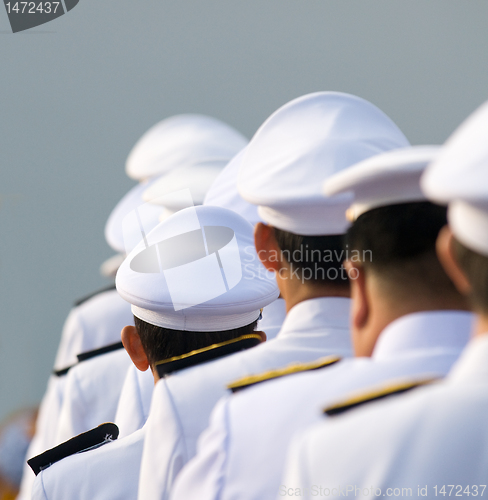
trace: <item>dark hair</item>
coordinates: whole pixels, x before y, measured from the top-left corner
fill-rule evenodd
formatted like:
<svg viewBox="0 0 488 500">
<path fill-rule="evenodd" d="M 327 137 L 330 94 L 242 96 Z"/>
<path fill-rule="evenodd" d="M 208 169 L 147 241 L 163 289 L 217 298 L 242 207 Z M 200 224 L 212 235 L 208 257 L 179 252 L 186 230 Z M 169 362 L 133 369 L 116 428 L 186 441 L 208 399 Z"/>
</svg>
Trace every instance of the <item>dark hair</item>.
<svg viewBox="0 0 488 500">
<path fill-rule="evenodd" d="M 362 214 L 352 225 L 346 234 L 347 253 L 351 261 L 361 263 L 366 269 L 370 269 L 380 276 L 403 287 L 410 286 L 427 290 L 431 293 L 455 293 L 455 287 L 445 273 L 436 255 L 436 242 L 439 231 L 447 222 L 447 208 L 427 202 L 413 202 L 376 208 Z"/>
<path fill-rule="evenodd" d="M 250 324 L 236 329 L 213 332 L 198 332 L 174 330 L 150 324 L 134 316 L 135 325 L 148 360 L 151 365 L 159 361 L 182 355 L 192 351 L 237 338 L 243 335 L 252 333 L 255 329 L 257 324 L 257 320 Z"/>
<path fill-rule="evenodd" d="M 480 312 L 484 314 L 488 314 L 488 257 L 480 254 L 466 247 L 455 238 L 453 241 L 453 249 L 455 257 L 459 265 L 466 275 L 472 289 L 469 298 L 470 303 L 475 311 Z"/>
<path fill-rule="evenodd" d="M 300 235 L 275 228 L 273 228 L 276 241 L 284 258 L 296 269 L 302 281 L 308 281 L 314 284 L 335 284 L 344 286 L 348 284 L 347 274 L 341 265 L 345 259 L 345 255 L 343 243 L 344 235 L 310 236 Z"/>
</svg>

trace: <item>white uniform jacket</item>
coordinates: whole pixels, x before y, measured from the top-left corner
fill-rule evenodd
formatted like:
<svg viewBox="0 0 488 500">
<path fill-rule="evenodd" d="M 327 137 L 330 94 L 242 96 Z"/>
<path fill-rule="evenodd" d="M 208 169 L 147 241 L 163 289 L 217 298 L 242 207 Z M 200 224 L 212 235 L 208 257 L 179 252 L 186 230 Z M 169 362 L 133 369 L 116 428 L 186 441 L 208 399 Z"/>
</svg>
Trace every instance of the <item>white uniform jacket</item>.
<svg viewBox="0 0 488 500">
<path fill-rule="evenodd" d="M 119 399 L 115 416 L 114 423 L 119 427 L 119 439 L 125 437 L 142 428 L 146 422 L 149 415 L 151 400 L 154 387 L 154 378 L 151 370 L 149 369 L 144 372 L 139 371 L 132 363 L 127 372 Z"/>
<path fill-rule="evenodd" d="M 147 428 L 140 479 L 139 500 L 158 500 L 167 499 L 175 478 L 183 466 L 196 452 L 196 442 L 201 432 L 206 428 L 210 414 L 218 399 L 226 393 L 226 385 L 239 377 L 285 366 L 291 363 L 311 361 L 323 356 L 336 355 L 344 357 L 351 355 L 351 343 L 348 323 L 350 304 L 350 298 L 318 298 L 299 303 L 290 310 L 277 337 L 252 349 L 197 367 L 181 371 L 170 377 L 159 381 L 155 388 Z"/>
<path fill-rule="evenodd" d="M 72 368 L 67 374 L 63 397 L 63 402 L 59 418 L 56 445 L 93 428 L 105 422 L 114 422 L 118 403 L 126 373 L 132 364 L 131 360 L 124 348 L 107 353 L 81 363 Z"/>
<path fill-rule="evenodd" d="M 404 396 L 376 402 L 332 419 L 327 426 L 321 422 L 297 438 L 290 450 L 289 460 L 282 484 L 291 487 L 316 485 L 324 491 L 341 485 L 343 490 L 349 485 L 356 489 L 356 497 L 371 496 L 371 486 L 377 496 L 408 496 L 416 498 L 463 497 L 486 497 L 488 493 L 488 442 L 488 333 L 472 340 L 448 376 L 441 382 L 414 390 Z M 350 444 L 344 448 L 344 439 Z"/>
<path fill-rule="evenodd" d="M 123 300 L 114 289 L 97 294 L 71 310 L 64 326 L 55 364 L 55 370 L 66 368 L 76 363 L 78 354 L 100 348 L 120 341 L 120 334 L 123 327 L 134 323 L 130 304 Z M 56 445 L 56 439 L 59 415 L 63 403 L 62 398 L 64 391 L 65 376 L 59 376 L 52 375 L 49 380 L 46 392 L 42 400 L 36 426 L 36 433 L 31 443 L 27 455 L 28 459 L 35 456 Z M 29 500 L 33 481 L 35 477 L 29 466 L 25 464 L 20 492 L 17 500 Z"/>
<path fill-rule="evenodd" d="M 128 500 L 137 498 L 137 489 L 141 457 L 144 438 L 144 428 L 127 437 L 107 444 L 97 449 L 73 455 L 62 460 L 39 473 L 34 482 L 32 493 L 32 500 Z"/>
<path fill-rule="evenodd" d="M 278 493 L 287 447 L 294 433 L 324 418 L 322 410 L 324 406 L 349 393 L 394 378 L 430 372 L 435 375 L 446 374 L 468 340 L 472 322 L 472 314 L 463 312 L 441 311 L 411 314 L 394 321 L 381 334 L 372 358 L 356 358 L 345 360 L 324 369 L 290 376 L 256 385 L 221 400 L 213 412 L 210 427 L 202 434 L 197 455 L 179 476 L 173 491 L 172 500 L 222 500 L 227 499 L 258 500 L 275 498 Z"/>
</svg>

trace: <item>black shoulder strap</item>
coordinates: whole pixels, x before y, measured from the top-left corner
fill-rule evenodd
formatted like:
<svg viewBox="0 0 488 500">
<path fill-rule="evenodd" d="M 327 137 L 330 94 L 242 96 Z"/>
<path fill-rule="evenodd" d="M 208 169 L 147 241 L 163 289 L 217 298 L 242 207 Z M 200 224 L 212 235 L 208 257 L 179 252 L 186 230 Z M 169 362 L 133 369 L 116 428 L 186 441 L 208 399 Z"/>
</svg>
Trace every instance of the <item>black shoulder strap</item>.
<svg viewBox="0 0 488 500">
<path fill-rule="evenodd" d="M 58 370 L 53 370 L 53 375 L 60 377 L 66 375 L 68 371 L 79 363 L 99 356 L 105 354 L 118 350 L 123 349 L 123 345 L 121 341 L 116 343 L 89 351 L 87 351 L 77 355 L 78 363 L 69 366 Z"/>
<path fill-rule="evenodd" d="M 124 347 L 121 341 L 116 343 L 112 344 L 96 349 L 82 353 L 77 355 L 78 361 L 81 362 L 97 357 L 104 354 L 125 348 Z"/>
<path fill-rule="evenodd" d="M 79 299 L 74 302 L 74 307 L 77 307 L 88 301 L 90 299 L 100 294 L 108 291 L 115 290 L 116 288 L 115 283 L 110 285 L 103 288 L 93 292 L 88 295 L 83 297 Z"/>
<path fill-rule="evenodd" d="M 69 456 L 82 452 L 88 451 L 99 447 L 118 438 L 119 430 L 115 424 L 111 423 L 105 423 L 95 428 L 81 434 L 39 455 L 28 460 L 28 464 L 37 476 L 40 472 L 55 463 Z"/>
<path fill-rule="evenodd" d="M 225 356 L 235 353 L 242 350 L 251 348 L 262 342 L 262 337 L 257 334 L 247 334 L 231 340 L 216 344 L 181 355 L 160 361 L 155 364 L 160 379 L 173 372 L 187 368 Z"/>
</svg>

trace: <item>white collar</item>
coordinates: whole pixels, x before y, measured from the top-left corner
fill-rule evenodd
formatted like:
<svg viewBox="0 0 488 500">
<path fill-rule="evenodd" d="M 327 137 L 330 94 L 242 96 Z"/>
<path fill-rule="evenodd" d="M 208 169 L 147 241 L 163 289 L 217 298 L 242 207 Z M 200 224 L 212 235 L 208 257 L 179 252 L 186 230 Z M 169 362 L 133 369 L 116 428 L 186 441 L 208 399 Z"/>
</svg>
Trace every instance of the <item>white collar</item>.
<svg viewBox="0 0 488 500">
<path fill-rule="evenodd" d="M 321 333 L 325 334 L 328 328 L 347 330 L 349 333 L 349 322 L 351 299 L 339 297 L 321 297 L 304 301 L 297 304 L 289 311 L 284 321 L 281 329 L 276 339 L 281 339 L 285 337 Z"/>
<path fill-rule="evenodd" d="M 438 311 L 427 311 L 414 313 L 403 316 L 389 324 L 380 335 L 372 356 L 375 361 L 387 360 L 397 356 L 426 353 L 430 354 L 433 350 L 438 351 L 460 353 L 467 343 L 472 327 L 474 318 L 473 314 L 465 311 L 442 310 Z"/>
<path fill-rule="evenodd" d="M 459 359 L 453 367 L 447 377 L 447 383 L 464 383 L 469 382 L 470 384 L 478 382 L 488 383 L 488 332 L 474 337 L 467 345 Z"/>
</svg>

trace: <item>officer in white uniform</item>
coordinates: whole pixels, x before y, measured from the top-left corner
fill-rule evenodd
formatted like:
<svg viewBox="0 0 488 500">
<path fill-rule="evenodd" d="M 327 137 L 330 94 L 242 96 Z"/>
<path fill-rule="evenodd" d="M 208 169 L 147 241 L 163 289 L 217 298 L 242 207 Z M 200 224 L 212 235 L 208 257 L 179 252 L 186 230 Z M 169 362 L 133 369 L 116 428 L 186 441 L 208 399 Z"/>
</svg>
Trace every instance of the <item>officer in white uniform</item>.
<svg viewBox="0 0 488 500">
<path fill-rule="evenodd" d="M 159 220 L 183 208 L 185 204 L 189 206 L 202 204 L 208 187 L 222 170 L 224 154 L 228 151 L 228 146 L 224 141 L 220 158 L 214 162 L 207 159 L 211 154 L 216 154 L 217 150 L 214 144 L 210 151 L 206 151 L 199 145 L 198 152 L 202 158 L 202 162 L 198 163 L 198 156 L 194 155 L 193 164 L 187 167 L 181 166 L 149 183 L 143 184 L 149 186 L 143 192 L 136 186 L 138 197 L 125 207 L 135 210 L 124 210 L 126 217 L 121 221 L 121 217 L 110 217 L 110 221 L 117 220 L 122 229 L 117 231 L 124 234 L 126 252 L 130 253 L 131 249 L 142 240 L 142 235 L 148 233 L 158 224 Z M 63 442 L 104 422 L 114 421 L 126 374 L 132 363 L 123 349 L 119 339 L 121 352 L 107 354 L 72 368 L 68 374 L 64 391 L 63 404 L 60 412 L 56 444 Z M 144 405 L 132 404 L 123 408 L 132 416 L 122 417 L 119 412 L 119 418 L 136 422 L 141 421 Z M 124 395 L 124 399 L 130 398 L 134 403 L 139 401 L 136 394 Z M 138 387 L 138 393 L 147 395 L 147 392 Z M 143 199 L 151 200 L 143 205 Z M 137 217 L 132 216 L 137 208 Z M 124 425 L 124 431 L 128 432 L 128 428 Z M 131 384 L 126 390 L 134 388 Z"/>
<path fill-rule="evenodd" d="M 416 390 L 404 396 L 383 402 L 379 402 L 337 418 L 328 425 L 318 424 L 297 440 L 289 454 L 289 461 L 283 481 L 287 486 L 319 484 L 323 489 L 340 484 L 357 486 L 358 496 L 366 496 L 372 485 L 378 496 L 388 494 L 430 498 L 456 496 L 486 496 L 488 449 L 486 445 L 488 404 L 488 296 L 487 291 L 488 271 L 488 101 L 462 125 L 446 143 L 440 156 L 427 170 L 422 180 L 423 190 L 436 203 L 449 203 L 448 212 L 449 227 L 441 232 L 438 243 L 439 258 L 461 292 L 468 294 L 477 319 L 473 338 L 445 380 Z"/>
<path fill-rule="evenodd" d="M 236 378 L 267 370 L 282 368 L 292 363 L 309 362 L 325 356 L 346 357 L 352 355 L 348 322 L 350 301 L 347 279 L 335 279 L 340 273 L 341 257 L 311 264 L 306 261 L 305 253 L 313 251 L 341 254 L 342 236 L 348 225 L 345 215 L 347 198 L 325 198 L 321 192 L 321 182 L 325 177 L 348 167 L 352 161 L 370 156 L 379 151 L 408 144 L 403 134 L 380 110 L 364 100 L 345 94 L 323 92 L 304 96 L 287 104 L 274 113 L 260 128 L 247 147 L 240 167 L 238 187 L 243 198 L 259 206 L 259 214 L 268 225 L 259 222 L 255 229 L 256 248 L 269 270 L 273 270 L 288 311 L 283 327 L 277 337 L 253 350 L 214 362 L 200 369 L 188 370 L 157 384 L 149 417 L 140 480 L 139 499 L 150 500 L 168 498 L 174 480 L 180 469 L 196 452 L 196 440 L 207 425 L 211 410 L 220 397 L 226 393 L 225 386 Z"/>
<path fill-rule="evenodd" d="M 189 114 L 174 116 L 164 120 L 153 126 L 140 138 L 131 151 L 126 162 L 126 172 L 128 176 L 140 182 L 119 204 L 110 216 L 105 229 L 105 237 L 110 246 L 119 253 L 125 253 L 131 236 L 122 233 L 122 223 L 127 213 L 131 201 L 137 200 L 139 206 L 141 193 L 151 185 L 150 181 L 175 169 L 210 160 L 219 162 L 223 165 L 247 144 L 247 139 L 230 126 L 214 118 L 201 115 Z M 65 323 L 55 364 L 55 371 L 59 376 L 51 377 L 41 405 L 34 438 L 29 448 L 28 457 L 36 455 L 56 444 L 58 415 L 61 410 L 65 380 L 64 375 L 72 365 L 77 363 L 77 354 L 97 349 L 120 341 L 120 328 L 132 322 L 129 307 L 113 289 L 96 295 L 72 310 Z M 29 500 L 34 476 L 30 468 L 25 465 L 19 500 Z M 119 353 L 119 358 L 124 355 Z"/>
<path fill-rule="evenodd" d="M 353 391 L 400 377 L 422 375 L 437 376 L 446 374 L 468 340 L 472 317 L 469 312 L 458 310 L 467 306 L 441 268 L 435 254 L 435 241 L 438 232 L 445 222 L 445 210 L 425 202 L 418 183 L 421 173 L 437 151 L 435 147 L 410 147 L 377 155 L 337 174 L 327 182 L 336 188 L 327 193 L 354 191 L 355 202 L 348 213 L 358 217 L 348 232 L 346 240 L 348 255 L 347 267 L 351 281 L 353 299 L 351 325 L 355 354 L 360 357 L 342 361 L 324 369 L 262 383 L 221 400 L 212 415 L 210 426 L 202 435 L 196 457 L 179 476 L 171 500 L 252 499 L 275 498 L 278 494 L 287 445 L 294 432 L 323 419 L 322 408 L 330 402 Z M 233 388 L 246 387 L 246 380 Z"/>
<path fill-rule="evenodd" d="M 273 279 L 265 274 L 256 256 L 250 264 L 244 257 L 254 254 L 252 226 L 236 213 L 221 208 L 200 206 L 183 210 L 175 214 L 159 225 L 129 254 L 117 273 L 117 288 L 122 297 L 132 303 L 132 311 L 136 319 L 136 327 L 128 326 L 122 332 L 123 342 L 135 365 L 142 371 L 150 366 L 156 380 L 163 375 L 169 380 L 173 372 L 256 345 L 264 339 L 262 333 L 254 331 L 261 308 L 275 300 L 279 292 Z M 142 451 L 144 428 L 125 438 L 91 451 L 70 456 L 42 471 L 37 478 L 33 490 L 33 499 L 59 499 L 74 498 L 94 500 L 137 498 L 138 474 Z"/>
</svg>

